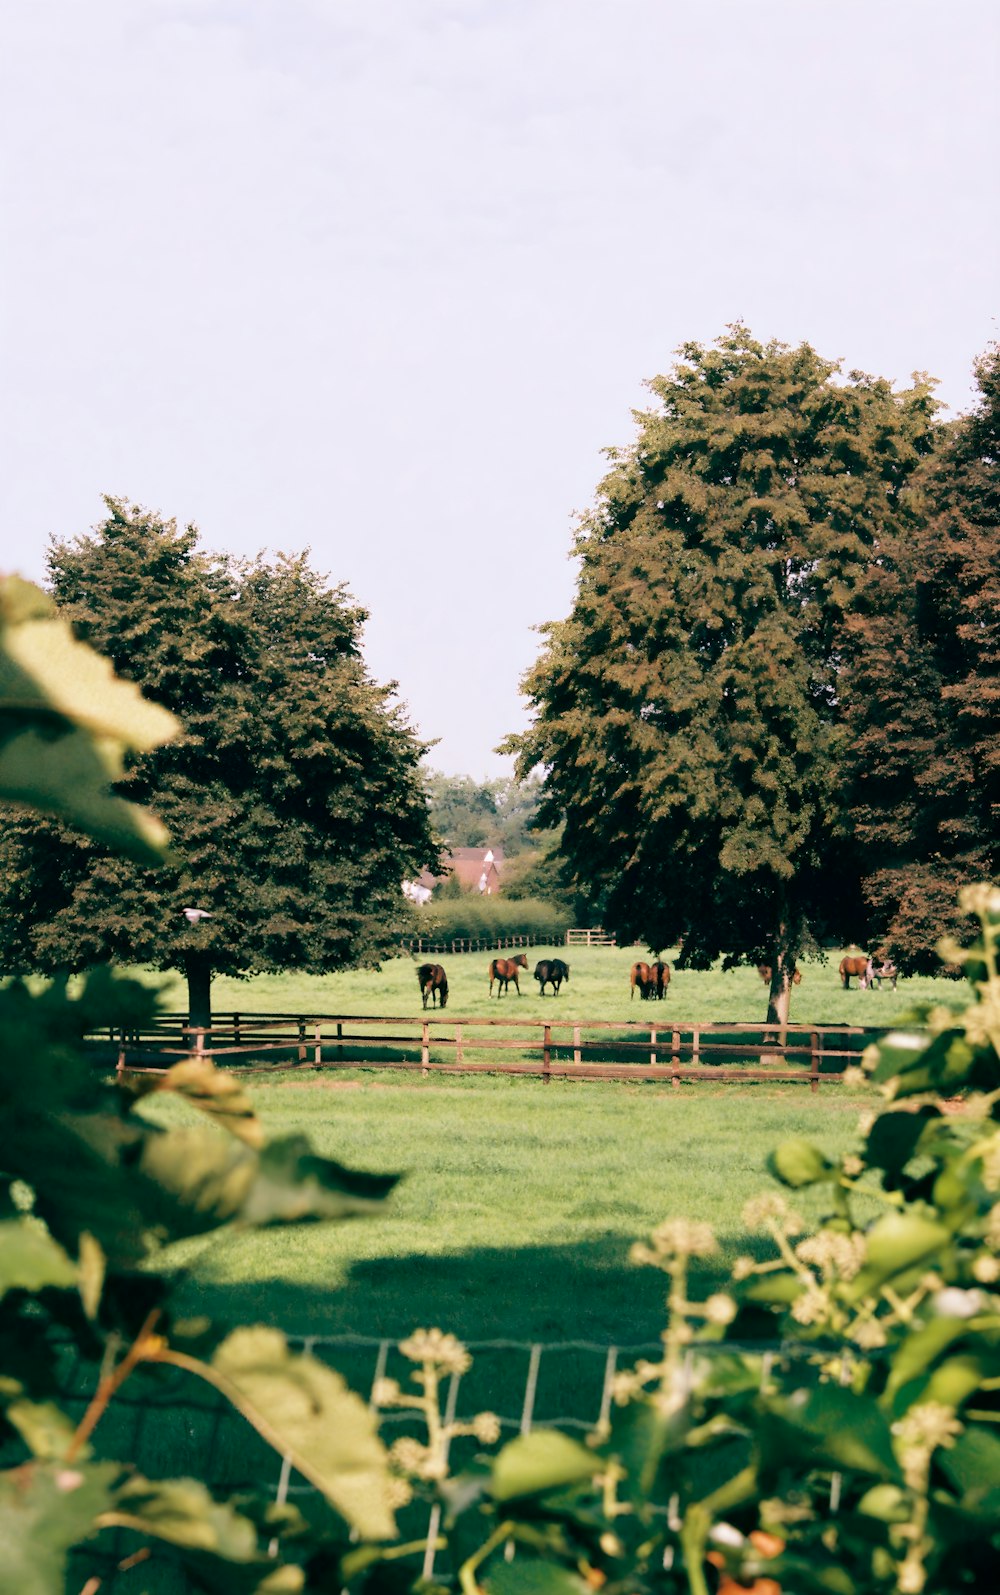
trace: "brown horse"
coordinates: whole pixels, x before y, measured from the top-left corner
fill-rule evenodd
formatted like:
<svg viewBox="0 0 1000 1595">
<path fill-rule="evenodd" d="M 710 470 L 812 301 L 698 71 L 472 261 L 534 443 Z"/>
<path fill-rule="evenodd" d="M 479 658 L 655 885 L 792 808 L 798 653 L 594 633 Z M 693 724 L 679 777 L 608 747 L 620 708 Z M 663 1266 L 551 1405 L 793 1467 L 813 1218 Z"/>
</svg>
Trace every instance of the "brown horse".
<svg viewBox="0 0 1000 1595">
<path fill-rule="evenodd" d="M 868 978 L 868 985 L 874 985 L 877 981 L 880 991 L 884 982 L 889 981 L 892 990 L 896 990 L 898 975 L 898 968 L 891 960 L 883 959 L 879 964 L 874 966 L 871 974 Z"/>
<path fill-rule="evenodd" d="M 519 996 L 518 968 L 528 969 L 527 955 L 520 954 L 511 959 L 494 959 L 489 965 L 489 995 L 492 996 L 494 979 L 498 984 L 497 996 L 507 992 L 509 983 L 512 979 Z"/>
<path fill-rule="evenodd" d="M 647 1000 L 650 994 L 651 982 L 651 974 L 650 965 L 643 961 L 638 961 L 631 966 L 630 977 L 631 988 L 630 995 L 630 1002 L 634 997 L 636 989 L 638 988 L 641 1000 Z"/>
<path fill-rule="evenodd" d="M 868 979 L 868 969 L 871 961 L 866 953 L 857 955 L 847 955 L 842 958 L 839 968 L 839 973 L 845 990 L 850 989 L 850 979 L 852 975 L 858 977 L 861 989 L 865 989 Z"/>
<path fill-rule="evenodd" d="M 429 998 L 432 1006 L 439 1006 L 444 1010 L 448 999 L 448 983 L 444 967 L 438 964 L 423 964 L 417 969 L 417 974 L 423 1002 L 423 1009 L 427 1008 Z"/>
<path fill-rule="evenodd" d="M 671 979 L 671 972 L 668 966 L 658 959 L 649 965 L 650 981 L 650 990 L 649 995 L 651 999 L 660 1000 L 664 998 Z"/>
<path fill-rule="evenodd" d="M 764 983 L 769 987 L 771 983 L 772 975 L 772 971 L 771 966 L 763 964 L 757 966 L 757 972 Z M 798 968 L 793 968 L 791 976 L 791 984 L 796 985 L 800 985 L 802 977 Z"/>
</svg>

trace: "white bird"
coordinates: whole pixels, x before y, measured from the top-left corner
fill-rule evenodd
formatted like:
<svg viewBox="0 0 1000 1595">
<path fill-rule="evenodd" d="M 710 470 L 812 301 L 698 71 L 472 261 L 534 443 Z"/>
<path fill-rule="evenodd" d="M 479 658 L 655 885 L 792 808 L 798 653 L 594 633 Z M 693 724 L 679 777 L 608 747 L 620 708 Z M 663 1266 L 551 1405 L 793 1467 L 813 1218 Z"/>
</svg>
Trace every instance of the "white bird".
<svg viewBox="0 0 1000 1595">
<path fill-rule="evenodd" d="M 182 911 L 187 920 L 192 924 L 197 924 L 201 919 L 214 917 L 209 911 L 197 908 L 186 908 Z"/>
</svg>

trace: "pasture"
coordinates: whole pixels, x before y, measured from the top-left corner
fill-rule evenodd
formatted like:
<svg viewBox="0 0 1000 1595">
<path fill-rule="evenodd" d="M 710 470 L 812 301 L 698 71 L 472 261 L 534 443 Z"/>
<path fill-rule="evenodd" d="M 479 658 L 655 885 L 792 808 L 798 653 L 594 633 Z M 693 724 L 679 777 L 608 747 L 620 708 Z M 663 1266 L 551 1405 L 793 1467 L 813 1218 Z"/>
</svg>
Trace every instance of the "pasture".
<svg viewBox="0 0 1000 1595">
<path fill-rule="evenodd" d="M 300 974 L 258 975 L 248 980 L 218 975 L 213 983 L 213 1004 L 221 1011 L 388 1015 L 420 1013 L 421 1003 L 416 973 L 419 963 L 432 960 L 444 964 L 450 985 L 448 1014 L 458 1017 L 537 1017 L 552 1016 L 609 1021 L 646 1018 L 644 1003 L 630 1000 L 629 969 L 637 958 L 649 956 L 644 948 L 538 947 L 526 949 L 529 968 L 520 975 L 520 997 L 512 986 L 506 997 L 488 997 L 489 952 L 460 954 L 426 953 L 389 959 L 380 971 L 364 970 L 317 976 Z M 795 1022 L 893 1024 L 916 1001 L 946 1002 L 957 990 L 949 980 L 925 978 L 902 979 L 896 992 L 841 990 L 837 968 L 842 952 L 831 951 L 826 962 L 802 961 L 803 982 L 793 990 L 790 1017 Z M 689 1022 L 765 1020 L 767 995 L 755 969 L 677 971 L 673 955 L 667 954 L 673 974 L 662 1012 Z M 538 959 L 564 957 L 572 973 L 558 996 L 540 997 L 532 972 Z M 180 976 L 149 976 L 163 983 L 165 1007 L 176 1010 L 186 1005 L 185 990 Z"/>
</svg>

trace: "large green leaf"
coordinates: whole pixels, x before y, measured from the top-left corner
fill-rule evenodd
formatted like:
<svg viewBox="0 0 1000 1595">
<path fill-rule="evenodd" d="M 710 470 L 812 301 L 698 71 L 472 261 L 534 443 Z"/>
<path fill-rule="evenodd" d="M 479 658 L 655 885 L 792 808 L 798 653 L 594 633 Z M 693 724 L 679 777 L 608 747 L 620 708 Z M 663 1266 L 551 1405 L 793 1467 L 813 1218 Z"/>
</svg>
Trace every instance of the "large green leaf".
<svg viewBox="0 0 1000 1595">
<path fill-rule="evenodd" d="M 931 1261 L 952 1239 L 950 1232 L 942 1225 L 913 1211 L 888 1213 L 878 1220 L 866 1235 L 866 1264 L 847 1288 L 848 1297 L 856 1300 L 873 1292 L 884 1282 Z"/>
<path fill-rule="evenodd" d="M 21 1289 L 36 1292 L 48 1286 L 71 1287 L 78 1282 L 78 1269 L 66 1252 L 36 1220 L 22 1218 L 0 1221 L 0 1298 L 8 1290 Z"/>
<path fill-rule="evenodd" d="M 497 1561 L 491 1568 L 484 1582 L 491 1595 L 592 1595 L 591 1588 L 580 1575 L 569 1568 L 534 1557 L 516 1556 L 511 1562 Z"/>
<path fill-rule="evenodd" d="M 15 1595 L 65 1595 L 66 1560 L 69 1549 L 95 1532 L 97 1517 L 109 1504 L 113 1483 L 122 1471 L 117 1463 L 79 1463 L 69 1467 L 61 1462 L 32 1462 L 0 1474 L 0 1588 Z"/>
<path fill-rule="evenodd" d="M 819 1149 L 803 1138 L 789 1138 L 778 1145 L 768 1156 L 767 1165 L 770 1172 L 785 1185 L 795 1188 L 807 1186 L 828 1178 L 831 1171 L 831 1164 Z"/>
<path fill-rule="evenodd" d="M 362 1535 L 382 1540 L 394 1534 L 386 1453 L 377 1433 L 375 1418 L 361 1398 L 349 1390 L 339 1374 L 311 1355 L 292 1353 L 282 1333 L 263 1327 L 237 1329 L 221 1343 L 209 1365 L 190 1363 L 192 1371 L 212 1380 L 279 1453 L 290 1455 L 294 1465 Z"/>
<path fill-rule="evenodd" d="M 207 1057 L 190 1057 L 173 1066 L 156 1084 L 156 1089 L 176 1094 L 209 1115 L 215 1122 L 252 1147 L 259 1148 L 264 1144 L 264 1132 L 245 1087 L 232 1073 L 219 1069 Z"/>
<path fill-rule="evenodd" d="M 539 1429 L 510 1441 L 494 1459 L 492 1471 L 492 1493 L 499 1502 L 527 1495 L 538 1494 L 586 1480 L 602 1470 L 602 1461 L 594 1452 L 557 1430 Z"/>
<path fill-rule="evenodd" d="M 809 1390 L 802 1388 L 791 1395 L 770 1400 L 765 1405 L 765 1415 L 756 1432 L 766 1466 L 771 1472 L 799 1464 L 847 1469 L 901 1483 L 901 1475 L 893 1449 L 889 1424 L 874 1400 L 833 1384 L 824 1384 Z"/>
</svg>

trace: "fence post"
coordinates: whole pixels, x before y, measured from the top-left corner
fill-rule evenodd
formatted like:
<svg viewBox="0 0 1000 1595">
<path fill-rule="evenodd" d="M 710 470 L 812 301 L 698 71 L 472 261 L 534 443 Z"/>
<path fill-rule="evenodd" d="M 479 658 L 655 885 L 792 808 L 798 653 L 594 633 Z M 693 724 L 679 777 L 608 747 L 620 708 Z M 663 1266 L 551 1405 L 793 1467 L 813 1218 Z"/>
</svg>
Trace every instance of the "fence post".
<svg viewBox="0 0 1000 1595">
<path fill-rule="evenodd" d="M 680 1085 L 679 1065 L 680 1061 L 680 1031 L 675 1025 L 672 1030 L 671 1050 L 672 1058 L 672 1089 L 679 1089 Z"/>
<path fill-rule="evenodd" d="M 461 1066 L 464 1060 L 463 1053 L 462 1028 L 461 1024 L 456 1024 L 455 1029 L 455 1060 L 457 1064 Z"/>
<path fill-rule="evenodd" d="M 819 1088 L 820 1040 L 818 1032 L 811 1031 L 811 1059 L 810 1080 L 811 1092 L 815 1094 Z"/>
<path fill-rule="evenodd" d="M 125 1026 L 120 1027 L 118 1059 L 117 1058 L 116 1072 L 119 1076 L 124 1072 L 126 1056 L 126 1035 Z"/>
<path fill-rule="evenodd" d="M 657 1032 L 655 1027 L 651 1025 L 650 1030 L 650 1065 L 655 1067 L 657 1062 L 657 1053 L 656 1049 L 657 1043 Z"/>
<path fill-rule="evenodd" d="M 543 1028 L 543 1077 L 547 1084 L 551 1078 L 550 1070 L 551 1064 L 550 1056 L 551 1034 L 551 1028 L 550 1024 L 546 1022 Z"/>
<path fill-rule="evenodd" d="M 343 1051 L 341 1043 L 343 1034 L 342 1021 L 338 1020 L 336 1024 L 336 1034 L 337 1038 L 336 1053 L 336 1060 L 339 1065 L 343 1060 L 342 1055 Z"/>
<path fill-rule="evenodd" d="M 306 1022 L 304 1017 L 300 1017 L 297 1022 L 299 1043 L 298 1048 L 298 1059 L 300 1063 L 304 1063 L 307 1057 L 306 1038 Z"/>
<path fill-rule="evenodd" d="M 318 1068 L 322 1062 L 322 1026 L 320 1021 L 317 1021 L 315 1028 L 315 1038 L 314 1061 Z"/>
<path fill-rule="evenodd" d="M 234 1013 L 233 1018 L 233 1033 L 234 1045 L 239 1046 L 241 1043 L 241 1017 L 239 1013 Z"/>
<path fill-rule="evenodd" d="M 697 1024 L 693 1026 L 692 1037 L 692 1064 L 697 1067 L 700 1066 L 700 1028 Z"/>
<path fill-rule="evenodd" d="M 574 1065 L 580 1065 L 581 1061 L 581 1030 L 579 1025 L 574 1025 L 573 1030 L 573 1057 Z"/>
</svg>

